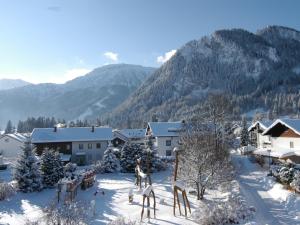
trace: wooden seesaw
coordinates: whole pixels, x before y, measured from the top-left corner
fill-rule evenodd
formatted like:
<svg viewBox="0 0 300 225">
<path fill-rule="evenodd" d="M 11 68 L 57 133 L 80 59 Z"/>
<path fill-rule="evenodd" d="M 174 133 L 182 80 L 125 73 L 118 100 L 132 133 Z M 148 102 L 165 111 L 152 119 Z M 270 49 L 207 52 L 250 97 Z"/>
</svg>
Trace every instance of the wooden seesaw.
<svg viewBox="0 0 300 225">
<path fill-rule="evenodd" d="M 179 148 L 175 147 L 174 149 L 175 155 L 175 166 L 174 175 L 173 188 L 174 194 L 173 213 L 175 217 L 175 214 L 176 204 L 177 202 L 180 214 L 182 216 L 180 203 L 179 196 L 178 192 L 180 191 L 181 193 L 184 205 L 185 212 L 185 216 L 187 216 L 187 208 L 185 207 L 188 207 L 190 213 L 191 213 L 190 204 L 188 200 L 185 188 L 185 185 L 183 181 L 181 181 L 177 180 L 178 167 L 179 159 L 178 155 L 181 150 Z"/>
</svg>

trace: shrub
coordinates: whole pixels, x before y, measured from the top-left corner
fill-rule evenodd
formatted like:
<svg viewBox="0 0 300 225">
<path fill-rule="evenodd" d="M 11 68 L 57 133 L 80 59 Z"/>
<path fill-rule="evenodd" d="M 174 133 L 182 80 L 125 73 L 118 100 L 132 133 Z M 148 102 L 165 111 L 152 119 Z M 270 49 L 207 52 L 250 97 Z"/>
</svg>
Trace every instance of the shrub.
<svg viewBox="0 0 300 225">
<path fill-rule="evenodd" d="M 134 225 L 139 224 L 135 221 L 127 220 L 123 217 L 120 217 L 115 220 L 108 223 L 108 225 Z"/>
<path fill-rule="evenodd" d="M 281 183 L 286 184 L 290 184 L 293 180 L 294 173 L 294 169 L 293 168 L 283 167 L 279 170 L 279 178 Z"/>
<path fill-rule="evenodd" d="M 105 165 L 103 161 L 97 161 L 92 167 L 92 168 L 95 172 L 97 174 L 101 174 L 105 173 Z"/>
<path fill-rule="evenodd" d="M 15 190 L 11 184 L 5 182 L 1 182 L 3 183 L 0 183 L 0 201 L 7 199 L 13 195 L 15 194 Z"/>
<path fill-rule="evenodd" d="M 300 171 L 298 171 L 294 173 L 294 176 L 292 182 L 291 181 L 290 186 L 296 190 L 298 192 L 300 192 Z"/>
</svg>

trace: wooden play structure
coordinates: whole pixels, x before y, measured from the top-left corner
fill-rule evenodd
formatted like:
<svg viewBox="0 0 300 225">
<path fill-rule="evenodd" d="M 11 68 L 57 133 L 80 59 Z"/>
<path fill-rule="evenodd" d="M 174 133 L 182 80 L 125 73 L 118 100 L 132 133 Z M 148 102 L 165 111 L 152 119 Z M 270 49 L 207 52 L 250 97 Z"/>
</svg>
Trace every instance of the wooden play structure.
<svg viewBox="0 0 300 225">
<path fill-rule="evenodd" d="M 136 181 L 135 185 L 140 187 L 138 188 L 141 189 L 142 187 L 142 183 L 144 180 L 144 188 L 148 187 L 147 186 L 147 174 L 143 173 L 142 169 L 141 168 L 141 159 L 137 159 L 136 162 L 136 166 L 135 171 Z"/>
<path fill-rule="evenodd" d="M 86 189 L 93 186 L 95 182 L 96 175 L 94 171 L 91 170 L 86 172 L 83 175 L 83 177 L 81 183 L 81 189 L 85 190 Z"/>
<path fill-rule="evenodd" d="M 73 174 L 69 177 L 65 177 L 61 179 L 58 183 L 57 190 L 57 200 L 59 204 L 62 199 L 64 203 L 65 203 L 73 201 L 75 199 L 79 187 L 84 190 L 90 187 L 92 187 L 95 181 L 95 176 L 96 178 L 95 172 L 91 170 L 87 170 L 89 171 L 79 172 L 79 174 Z"/>
<path fill-rule="evenodd" d="M 182 151 L 178 148 L 176 147 L 174 148 L 175 156 L 175 162 L 174 177 L 173 188 L 174 194 L 173 213 L 175 217 L 176 202 L 178 205 L 180 215 L 182 215 L 181 210 L 180 201 L 178 192 L 181 192 L 182 197 L 184 205 L 185 215 L 186 217 L 187 215 L 187 206 L 191 214 L 190 204 L 188 200 L 185 188 L 185 185 L 183 181 L 181 181 L 177 180 L 178 167 L 179 159 L 179 152 Z"/>
<path fill-rule="evenodd" d="M 151 196 L 153 199 L 153 203 L 154 215 L 155 218 L 156 214 L 156 200 L 154 191 L 150 175 L 150 154 L 148 154 L 147 157 L 147 174 L 143 173 L 141 167 L 141 159 L 138 159 L 137 161 L 136 172 L 136 184 L 141 190 L 142 185 L 142 181 L 144 181 L 145 182 L 144 187 L 144 189 L 142 193 L 143 199 L 143 203 L 141 215 L 141 221 L 142 221 L 144 213 L 145 205 L 145 201 L 147 201 L 147 218 L 150 219 L 150 200 Z"/>
</svg>

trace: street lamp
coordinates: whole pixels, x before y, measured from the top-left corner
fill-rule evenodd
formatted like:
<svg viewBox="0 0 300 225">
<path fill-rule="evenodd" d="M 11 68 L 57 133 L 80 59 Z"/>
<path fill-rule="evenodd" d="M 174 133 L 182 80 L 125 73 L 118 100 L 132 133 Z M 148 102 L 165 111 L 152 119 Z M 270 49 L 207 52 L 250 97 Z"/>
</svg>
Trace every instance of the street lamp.
<svg viewBox="0 0 300 225">
<path fill-rule="evenodd" d="M 269 171 L 268 176 L 271 176 L 271 167 L 270 169 L 271 163 L 271 159 L 270 152 L 271 154 L 271 149 L 267 149 L 268 154 L 269 158 Z"/>
</svg>

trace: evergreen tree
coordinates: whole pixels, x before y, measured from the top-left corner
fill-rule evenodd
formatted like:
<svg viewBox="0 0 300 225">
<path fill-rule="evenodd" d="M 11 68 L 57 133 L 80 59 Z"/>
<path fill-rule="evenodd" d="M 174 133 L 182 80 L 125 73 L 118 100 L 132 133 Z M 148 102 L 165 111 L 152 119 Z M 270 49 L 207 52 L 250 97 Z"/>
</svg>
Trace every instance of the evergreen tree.
<svg viewBox="0 0 300 225">
<path fill-rule="evenodd" d="M 18 160 L 13 174 L 14 178 L 17 182 L 19 190 L 23 192 L 28 192 L 41 191 L 43 187 L 42 182 L 42 177 L 40 171 L 40 169 L 37 163 L 37 159 L 33 153 L 31 144 L 29 141 L 25 141 L 23 149 L 22 147 L 23 153 Z"/>
<path fill-rule="evenodd" d="M 247 124 L 246 118 L 244 116 L 242 123 L 241 139 L 241 146 L 247 146 L 249 142 L 249 136 Z"/>
<path fill-rule="evenodd" d="M 41 169 L 43 177 L 43 183 L 45 187 L 53 187 L 59 180 L 63 175 L 63 167 L 60 161 L 60 159 L 59 154 L 54 152 L 53 150 L 46 149 L 45 148 L 41 157 Z"/>
<path fill-rule="evenodd" d="M 163 169 L 163 164 L 160 158 L 157 153 L 157 150 L 154 146 L 152 139 L 152 137 L 147 137 L 146 142 L 146 149 L 143 149 L 141 157 L 142 161 L 142 167 L 145 171 L 147 168 L 147 159 L 149 160 L 150 170 L 151 172 L 155 171 L 159 171 Z"/>
<path fill-rule="evenodd" d="M 104 153 L 103 160 L 103 162 L 105 170 L 106 173 L 110 173 L 115 172 L 118 168 L 119 163 L 117 158 L 112 147 L 113 146 L 109 146 Z"/>
<path fill-rule="evenodd" d="M 13 130 L 13 126 L 11 120 L 9 120 L 6 127 L 5 132 L 6 134 L 10 134 L 14 132 Z"/>
<path fill-rule="evenodd" d="M 127 144 L 122 148 L 121 152 L 120 163 L 122 170 L 120 171 L 125 172 L 134 172 L 134 171 L 136 164 L 136 160 L 141 157 L 142 153 L 142 149 L 140 145 L 134 144 Z"/>
</svg>

